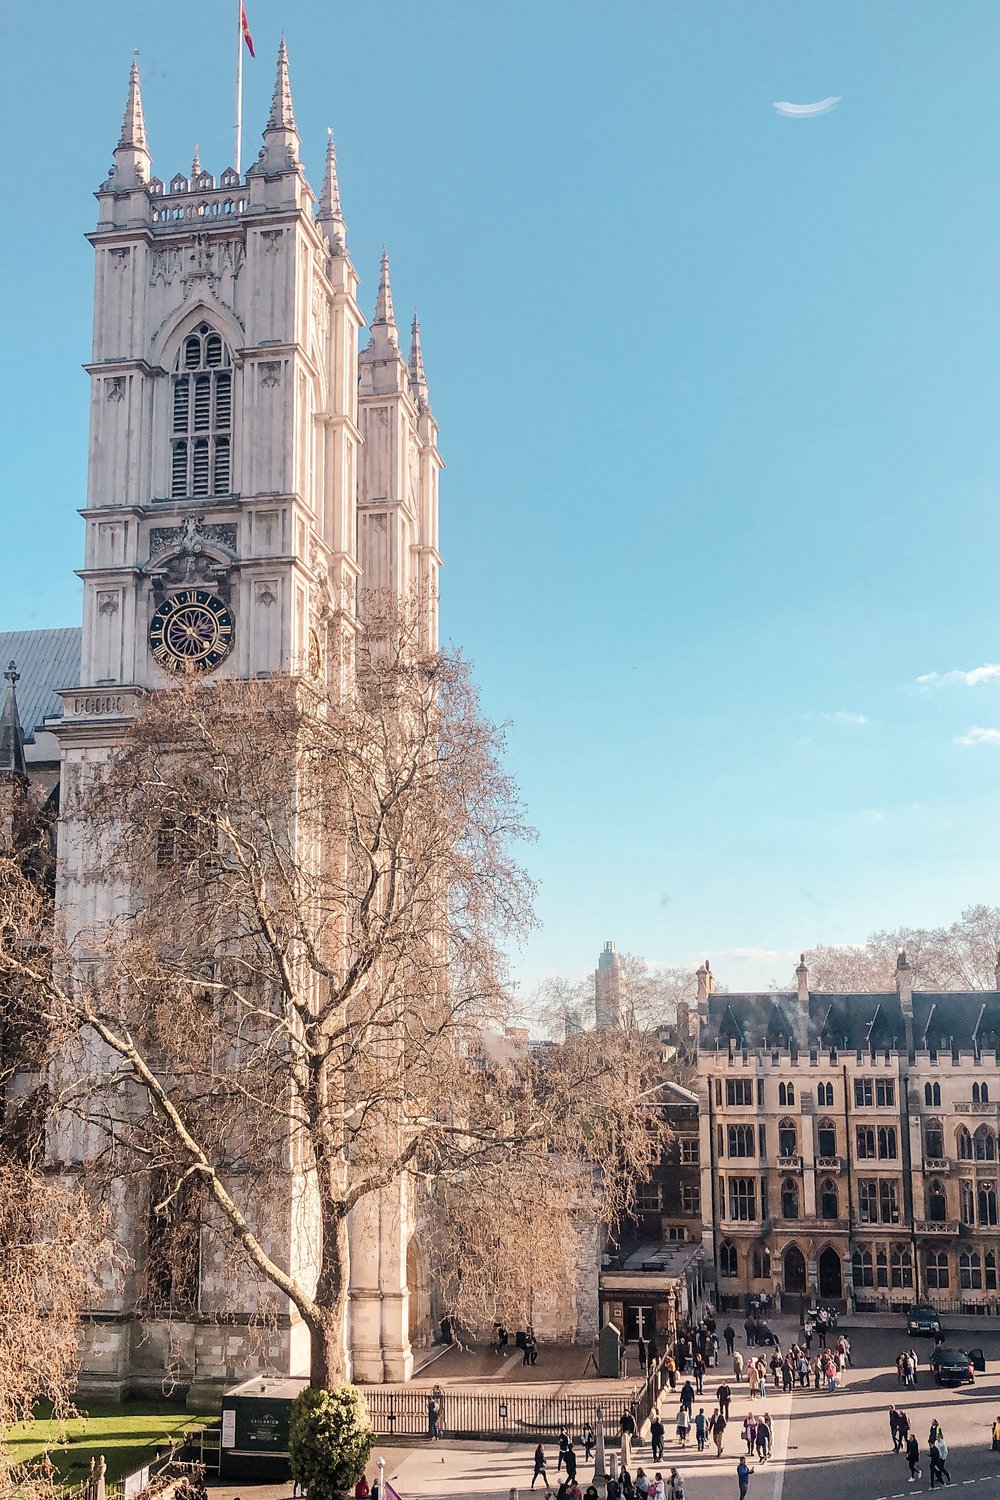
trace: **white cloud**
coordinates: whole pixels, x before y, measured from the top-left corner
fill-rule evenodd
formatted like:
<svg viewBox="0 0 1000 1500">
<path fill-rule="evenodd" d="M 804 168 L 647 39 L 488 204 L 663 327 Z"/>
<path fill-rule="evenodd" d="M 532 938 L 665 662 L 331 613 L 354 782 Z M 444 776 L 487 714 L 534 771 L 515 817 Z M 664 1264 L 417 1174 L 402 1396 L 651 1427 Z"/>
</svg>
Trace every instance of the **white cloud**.
<svg viewBox="0 0 1000 1500">
<path fill-rule="evenodd" d="M 966 734 L 956 737 L 954 743 L 959 746 L 970 747 L 982 745 L 1000 745 L 1000 729 L 974 726 Z"/>
<path fill-rule="evenodd" d="M 867 725 L 869 721 L 865 714 L 842 710 L 831 712 L 821 712 L 816 715 L 818 719 L 834 722 L 838 722 L 861 726 Z"/>
<path fill-rule="evenodd" d="M 867 822 L 874 824 L 884 823 L 886 819 L 886 813 L 879 809 L 867 809 L 862 812 L 862 818 Z"/>
<path fill-rule="evenodd" d="M 819 101 L 803 104 L 797 104 L 787 101 L 774 101 L 773 106 L 774 110 L 780 115 L 787 118 L 810 118 L 829 113 L 841 100 L 842 96 L 830 96 Z"/>
<path fill-rule="evenodd" d="M 944 673 L 933 672 L 921 675 L 916 680 L 916 685 L 924 689 L 935 687 L 946 687 L 955 685 L 974 686 L 1000 677 L 1000 664 L 987 663 L 981 666 L 967 670 L 954 670 Z"/>
</svg>

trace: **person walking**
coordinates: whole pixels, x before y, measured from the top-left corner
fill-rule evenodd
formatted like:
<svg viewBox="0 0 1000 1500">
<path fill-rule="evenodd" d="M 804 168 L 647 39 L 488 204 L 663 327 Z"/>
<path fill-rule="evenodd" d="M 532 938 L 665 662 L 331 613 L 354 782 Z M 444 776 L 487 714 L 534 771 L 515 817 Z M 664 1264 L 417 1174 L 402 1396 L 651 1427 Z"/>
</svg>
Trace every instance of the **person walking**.
<svg viewBox="0 0 1000 1500">
<path fill-rule="evenodd" d="M 900 1414 L 894 1404 L 889 1407 L 889 1424 L 890 1438 L 893 1444 L 893 1451 L 897 1453 L 901 1450 L 902 1439 L 899 1420 Z"/>
<path fill-rule="evenodd" d="M 534 1453 L 534 1470 L 530 1488 L 534 1489 L 537 1478 L 542 1477 L 546 1492 L 549 1488 L 543 1444 L 539 1441 Z"/>
<path fill-rule="evenodd" d="M 935 1443 L 942 1434 L 942 1430 L 940 1424 L 935 1417 L 930 1424 L 928 1436 L 928 1446 Z"/>
<path fill-rule="evenodd" d="M 913 1482 L 922 1476 L 919 1466 L 919 1446 L 914 1433 L 910 1432 L 905 1449 L 905 1457 L 910 1470 L 909 1477 L 909 1482 Z"/>
<path fill-rule="evenodd" d="M 716 1447 L 717 1456 L 721 1458 L 723 1449 L 724 1439 L 728 1424 L 725 1418 L 720 1413 L 716 1416 L 713 1436 Z"/>
<path fill-rule="evenodd" d="M 749 1387 L 749 1395 L 751 1400 L 757 1400 L 759 1393 L 759 1375 L 756 1362 L 752 1360 L 748 1363 L 747 1376 Z"/>
<path fill-rule="evenodd" d="M 674 1391 L 676 1387 L 677 1371 L 677 1366 L 675 1358 L 672 1354 L 668 1354 L 664 1362 L 664 1366 L 670 1390 Z"/>
<path fill-rule="evenodd" d="M 738 1381 L 743 1378 L 744 1368 L 744 1359 L 742 1353 L 737 1349 L 733 1354 L 733 1370 L 734 1378 Z"/>
<path fill-rule="evenodd" d="M 745 1459 L 741 1457 L 737 1466 L 736 1472 L 739 1486 L 739 1500 L 746 1500 L 749 1482 L 749 1478 L 753 1475 L 755 1471 L 749 1468 Z"/>
<path fill-rule="evenodd" d="M 650 1428 L 651 1455 L 654 1462 L 662 1462 L 665 1431 L 664 1425 L 658 1414 L 655 1414 L 651 1423 Z"/>
<path fill-rule="evenodd" d="M 640 1370 L 643 1374 L 647 1373 L 648 1365 L 648 1347 L 645 1339 L 640 1334 L 637 1340 L 637 1353 Z"/>
<path fill-rule="evenodd" d="M 746 1444 L 747 1456 L 752 1456 L 755 1444 L 757 1421 L 752 1411 L 747 1413 L 742 1428 L 741 1435 Z"/>
<path fill-rule="evenodd" d="M 948 1447 L 939 1426 L 938 1435 L 929 1448 L 930 1478 L 930 1489 L 936 1487 L 936 1481 L 942 1485 L 951 1483 L 951 1477 L 946 1465 Z"/>
<path fill-rule="evenodd" d="M 734 1353 L 736 1335 L 735 1330 L 730 1321 L 723 1331 L 723 1335 L 725 1342 L 728 1355 L 731 1359 Z"/>
<path fill-rule="evenodd" d="M 565 1458 L 570 1442 L 568 1433 L 566 1428 L 562 1427 L 559 1432 L 557 1441 L 558 1447 L 557 1474 L 561 1471 L 565 1462 Z M 624 1432 L 624 1425 L 622 1429 Z"/>
<path fill-rule="evenodd" d="M 897 1410 L 897 1420 L 899 1439 L 899 1445 L 896 1451 L 906 1450 L 905 1449 L 909 1435 L 910 1428 L 909 1419 L 905 1412 Z"/>
<path fill-rule="evenodd" d="M 564 1455 L 568 1482 L 571 1487 L 576 1482 L 578 1458 L 572 1439 L 570 1439 L 569 1443 Z"/>
<path fill-rule="evenodd" d="M 705 1360 L 702 1353 L 698 1352 L 694 1357 L 693 1371 L 695 1379 L 697 1394 L 702 1395 L 706 1366 Z"/>
<path fill-rule="evenodd" d="M 592 1425 L 588 1422 L 584 1426 L 581 1436 L 584 1447 L 585 1458 L 585 1462 L 589 1462 L 596 1443 L 596 1436 Z"/>
<path fill-rule="evenodd" d="M 992 1452 L 1000 1452 L 1000 1417 L 999 1415 L 992 1427 Z"/>
<path fill-rule="evenodd" d="M 746 1338 L 746 1343 L 748 1348 L 752 1346 L 754 1342 L 755 1328 L 756 1327 L 754 1319 L 748 1316 L 744 1323 L 744 1327 Z"/>
<path fill-rule="evenodd" d="M 698 1453 L 705 1451 L 708 1429 L 708 1424 L 703 1406 L 699 1411 L 694 1420 L 694 1426 Z"/>
<path fill-rule="evenodd" d="M 691 1424 L 691 1411 L 682 1401 L 678 1409 L 676 1424 L 677 1437 L 682 1447 L 686 1447 Z"/>
<path fill-rule="evenodd" d="M 730 1416 L 730 1406 L 732 1394 L 731 1386 L 724 1380 L 718 1385 L 717 1396 L 718 1406 L 720 1411 L 728 1422 Z"/>
<path fill-rule="evenodd" d="M 767 1391 L 767 1368 L 762 1359 L 757 1361 L 758 1375 L 758 1388 L 759 1398 L 762 1400 L 766 1399 Z"/>
<path fill-rule="evenodd" d="M 666 1500 L 685 1500 L 684 1486 L 682 1477 L 677 1467 L 671 1467 L 666 1486 Z"/>
<path fill-rule="evenodd" d="M 695 1396 L 695 1392 L 690 1380 L 686 1380 L 681 1390 L 680 1396 L 681 1404 L 687 1407 L 689 1415 L 693 1410 L 693 1404 Z"/>
</svg>

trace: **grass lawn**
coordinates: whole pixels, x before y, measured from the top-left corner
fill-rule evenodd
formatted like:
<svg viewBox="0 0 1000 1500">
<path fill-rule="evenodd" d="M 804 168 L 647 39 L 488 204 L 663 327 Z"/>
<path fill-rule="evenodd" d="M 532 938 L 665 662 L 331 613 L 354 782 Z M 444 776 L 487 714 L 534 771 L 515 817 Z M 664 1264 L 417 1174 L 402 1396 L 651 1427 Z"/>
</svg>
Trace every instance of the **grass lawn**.
<svg viewBox="0 0 1000 1500">
<path fill-rule="evenodd" d="M 46 1409 L 41 1409 L 33 1422 L 16 1426 L 7 1435 L 8 1446 L 15 1464 L 37 1460 L 48 1450 L 63 1482 L 73 1483 L 83 1479 L 89 1470 L 90 1457 L 102 1454 L 107 1458 L 107 1479 L 117 1479 L 140 1468 L 153 1457 L 158 1444 L 162 1450 L 187 1427 L 213 1421 L 211 1415 L 200 1416 L 179 1404 L 163 1401 L 130 1401 L 119 1403 L 94 1401 L 80 1406 L 81 1416 L 66 1423 L 65 1433 L 61 1438 L 58 1423 L 51 1420 Z"/>
</svg>

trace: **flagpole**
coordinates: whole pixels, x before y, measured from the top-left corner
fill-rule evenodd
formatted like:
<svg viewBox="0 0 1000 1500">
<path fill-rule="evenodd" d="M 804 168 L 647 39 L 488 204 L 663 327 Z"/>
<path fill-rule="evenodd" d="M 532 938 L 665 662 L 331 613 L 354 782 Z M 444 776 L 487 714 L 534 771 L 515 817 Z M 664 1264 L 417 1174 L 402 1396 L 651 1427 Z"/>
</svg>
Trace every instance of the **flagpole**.
<svg viewBox="0 0 1000 1500">
<path fill-rule="evenodd" d="M 237 56 L 236 89 L 235 146 L 235 155 L 234 168 L 239 177 L 241 173 L 242 104 L 243 84 L 243 29 L 242 25 L 243 7 L 243 0 L 236 0 L 237 18 Z"/>
</svg>

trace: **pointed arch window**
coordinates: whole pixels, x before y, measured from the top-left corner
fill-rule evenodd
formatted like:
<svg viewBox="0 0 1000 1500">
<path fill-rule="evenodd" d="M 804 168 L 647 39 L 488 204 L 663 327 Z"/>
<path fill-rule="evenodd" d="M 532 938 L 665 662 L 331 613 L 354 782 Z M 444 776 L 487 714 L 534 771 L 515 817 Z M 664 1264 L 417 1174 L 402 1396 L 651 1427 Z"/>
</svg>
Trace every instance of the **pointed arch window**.
<svg viewBox="0 0 1000 1500">
<path fill-rule="evenodd" d="M 972 1103 L 989 1103 L 989 1087 L 987 1083 L 980 1084 L 976 1083 L 972 1085 Z"/>
<path fill-rule="evenodd" d="M 820 1083 L 818 1086 L 817 1097 L 817 1101 L 820 1107 L 833 1108 L 833 1087 L 832 1083 Z"/>
<path fill-rule="evenodd" d="M 957 1136 L 958 1155 L 961 1160 L 971 1160 L 973 1157 L 973 1149 L 972 1138 L 968 1129 L 963 1126 L 958 1129 Z"/>
<path fill-rule="evenodd" d="M 205 322 L 185 339 L 175 361 L 172 383 L 171 441 L 171 498 L 178 499 L 230 495 L 232 488 L 233 380 L 231 351 L 219 333 Z"/>
<path fill-rule="evenodd" d="M 944 1158 L 944 1135 L 941 1121 L 937 1119 L 929 1119 L 925 1125 L 925 1153 L 928 1158 L 935 1160 L 940 1160 Z"/>
<path fill-rule="evenodd" d="M 985 1267 L 985 1286 L 987 1290 L 996 1291 L 998 1286 L 997 1277 L 997 1257 L 995 1251 L 990 1250 L 986 1252 L 984 1257 Z"/>
<path fill-rule="evenodd" d="M 940 1107 L 941 1101 L 940 1083 L 927 1083 L 924 1087 L 924 1101 L 926 1106 L 936 1107 Z"/>
<path fill-rule="evenodd" d="M 985 1227 L 996 1226 L 998 1222 L 997 1213 L 997 1188 L 995 1180 L 979 1180 L 977 1187 L 977 1198 L 978 1220 L 979 1225 Z"/>
<path fill-rule="evenodd" d="M 779 1121 L 779 1155 L 784 1157 L 795 1156 L 797 1148 L 797 1131 L 795 1121 L 786 1117 Z"/>
<path fill-rule="evenodd" d="M 852 1275 L 853 1283 L 856 1288 L 870 1288 L 874 1286 L 874 1272 L 872 1251 L 868 1248 L 859 1248 L 854 1251 L 852 1259 Z"/>
<path fill-rule="evenodd" d="M 890 1264 L 890 1280 L 892 1288 L 907 1288 L 913 1286 L 912 1256 L 910 1246 L 897 1244 L 891 1247 Z"/>
<path fill-rule="evenodd" d="M 981 1290 L 983 1285 L 981 1260 L 978 1251 L 964 1251 L 960 1256 L 959 1262 L 960 1280 L 960 1289 L 965 1290 Z"/>
<path fill-rule="evenodd" d="M 797 1219 L 799 1215 L 799 1193 L 797 1183 L 792 1179 L 787 1179 L 782 1183 L 781 1194 L 781 1205 L 782 1217 L 786 1219 Z"/>
<path fill-rule="evenodd" d="M 826 1158 L 830 1158 L 836 1155 L 836 1129 L 833 1119 L 824 1117 L 818 1122 L 817 1131 L 817 1138 L 818 1156 Z"/>
<path fill-rule="evenodd" d="M 982 1125 L 975 1132 L 973 1137 L 974 1157 L 976 1161 L 996 1161 L 996 1139 L 989 1127 Z"/>
<path fill-rule="evenodd" d="M 736 1247 L 730 1240 L 724 1240 L 719 1249 L 719 1273 L 721 1278 L 733 1279 L 738 1276 L 738 1259 Z"/>
<path fill-rule="evenodd" d="M 771 1265 L 769 1248 L 755 1245 L 752 1255 L 752 1274 L 754 1280 L 765 1280 L 771 1278 Z"/>
<path fill-rule="evenodd" d="M 839 1215 L 839 1196 L 835 1182 L 828 1178 L 822 1181 L 820 1192 L 820 1208 L 822 1220 L 836 1220 Z"/>
<path fill-rule="evenodd" d="M 949 1264 L 947 1250 L 931 1250 L 926 1253 L 925 1263 L 926 1283 L 928 1289 L 939 1290 L 947 1290 L 949 1286 Z"/>
<path fill-rule="evenodd" d="M 790 1083 L 779 1083 L 779 1107 L 789 1107 L 794 1105 L 795 1101 L 795 1096 L 794 1085 Z"/>
<path fill-rule="evenodd" d="M 947 1215 L 946 1196 L 941 1180 L 934 1179 L 928 1184 L 926 1202 L 928 1219 L 933 1222 L 945 1222 Z"/>
</svg>

